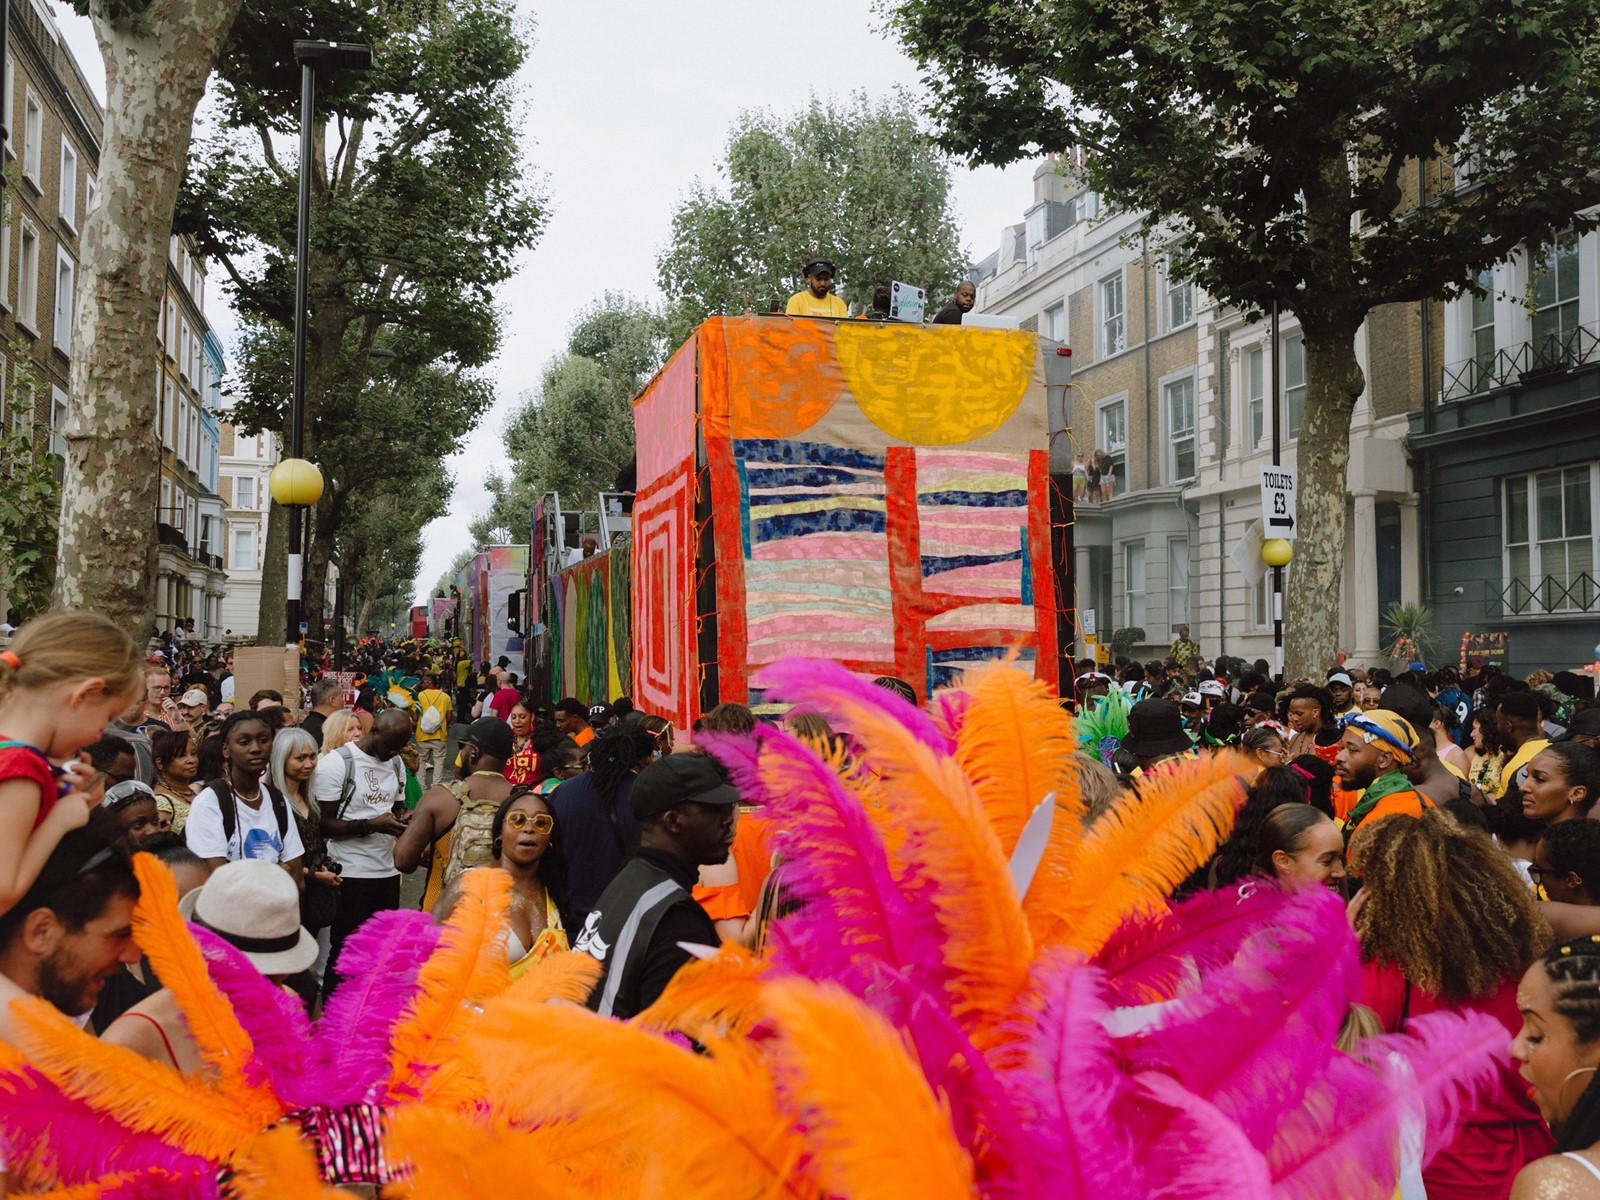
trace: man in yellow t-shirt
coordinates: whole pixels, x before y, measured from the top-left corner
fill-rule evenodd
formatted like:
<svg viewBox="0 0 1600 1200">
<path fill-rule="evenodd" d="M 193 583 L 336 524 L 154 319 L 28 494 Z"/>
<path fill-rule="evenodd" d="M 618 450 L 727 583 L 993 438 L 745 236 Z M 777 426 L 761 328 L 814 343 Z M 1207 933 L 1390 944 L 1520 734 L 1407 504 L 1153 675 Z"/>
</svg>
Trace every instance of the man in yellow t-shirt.
<svg viewBox="0 0 1600 1200">
<path fill-rule="evenodd" d="M 832 262 L 825 259 L 816 259 L 806 263 L 803 269 L 808 287 L 790 297 L 785 310 L 787 315 L 796 316 L 836 318 L 844 318 L 849 314 L 845 302 L 831 292 L 835 270 Z"/>
<path fill-rule="evenodd" d="M 417 696 L 418 716 L 415 735 L 418 751 L 418 780 L 425 790 L 444 780 L 445 751 L 453 705 L 450 695 L 439 688 L 439 678 L 430 674 L 425 680 L 426 686 Z M 438 715 L 436 719 L 430 715 L 430 711 L 436 711 Z"/>
</svg>

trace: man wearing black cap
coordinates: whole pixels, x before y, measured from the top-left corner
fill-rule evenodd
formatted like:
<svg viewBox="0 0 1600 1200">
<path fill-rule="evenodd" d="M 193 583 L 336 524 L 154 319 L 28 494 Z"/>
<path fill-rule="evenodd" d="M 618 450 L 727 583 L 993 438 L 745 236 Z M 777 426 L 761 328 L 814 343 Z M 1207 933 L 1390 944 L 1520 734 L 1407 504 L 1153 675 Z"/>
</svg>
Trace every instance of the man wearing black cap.
<svg viewBox="0 0 1600 1200">
<path fill-rule="evenodd" d="M 513 752 L 514 740 L 510 725 L 496 717 L 486 715 L 472 722 L 463 740 L 456 767 L 458 778 L 438 783 L 423 794 L 404 832 L 399 835 L 394 848 L 394 865 L 405 874 L 430 861 L 430 849 L 439 847 L 439 880 L 430 880 L 429 893 L 440 894 L 460 871 L 493 862 L 491 826 L 498 807 L 509 796 L 512 786 L 504 774 L 505 763 Z"/>
<path fill-rule="evenodd" d="M 831 292 L 835 270 L 832 261 L 818 258 L 806 263 L 803 270 L 807 283 L 807 288 L 791 296 L 785 310 L 787 315 L 796 316 L 835 318 L 841 319 L 849 315 L 845 302 Z"/>
<path fill-rule="evenodd" d="M 589 998 L 588 1007 L 602 1015 L 626 1020 L 649 1006 L 691 956 L 683 945 L 717 946 L 719 940 L 714 923 L 692 896 L 699 868 L 726 861 L 735 835 L 740 795 L 716 760 L 705 754 L 678 754 L 659 759 L 638 775 L 629 799 L 641 831 L 640 850 L 604 891 L 573 947 L 603 963 L 604 971 Z"/>
</svg>

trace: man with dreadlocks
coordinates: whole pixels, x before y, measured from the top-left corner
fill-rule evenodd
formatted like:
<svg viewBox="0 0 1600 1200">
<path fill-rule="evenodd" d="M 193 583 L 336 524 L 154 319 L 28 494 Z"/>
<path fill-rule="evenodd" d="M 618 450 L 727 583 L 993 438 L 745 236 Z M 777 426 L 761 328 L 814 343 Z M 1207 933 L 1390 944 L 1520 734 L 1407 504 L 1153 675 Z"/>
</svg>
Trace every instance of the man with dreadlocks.
<svg viewBox="0 0 1600 1200">
<path fill-rule="evenodd" d="M 1512 1194 L 1518 1200 L 1592 1200 L 1600 1198 L 1600 1004 L 1600 935 L 1588 935 L 1554 946 L 1524 974 L 1516 996 L 1523 1023 L 1510 1051 L 1535 1103 L 1555 1134 L 1555 1154 L 1527 1164 L 1518 1176 Z"/>
<path fill-rule="evenodd" d="M 1465 828 L 1444 812 L 1431 809 L 1417 818 L 1393 817 L 1373 821 L 1350 846 L 1350 868 L 1365 884 L 1352 905 L 1362 956 L 1362 1001 L 1377 1014 L 1387 1032 L 1401 1032 L 1410 1020 L 1429 1012 L 1481 1012 L 1496 1018 L 1511 1037 L 1521 1025 L 1516 987 L 1524 972 L 1550 941 L 1550 930 L 1532 893 L 1508 858 L 1483 831 Z M 1442 1149 L 1423 1172 L 1428 1200 L 1506 1200 L 1521 1166 L 1549 1152 L 1552 1141 L 1523 1084 L 1507 1061 L 1496 1084 L 1483 1091 L 1454 1141 Z"/>
<path fill-rule="evenodd" d="M 571 915 L 578 929 L 607 886 L 639 848 L 640 828 L 628 801 L 635 777 L 657 752 L 654 735 L 638 723 L 630 721 L 606 728 L 588 747 L 589 770 L 565 781 L 551 793 L 550 804 L 562 842 L 562 851 L 568 865 Z"/>
</svg>

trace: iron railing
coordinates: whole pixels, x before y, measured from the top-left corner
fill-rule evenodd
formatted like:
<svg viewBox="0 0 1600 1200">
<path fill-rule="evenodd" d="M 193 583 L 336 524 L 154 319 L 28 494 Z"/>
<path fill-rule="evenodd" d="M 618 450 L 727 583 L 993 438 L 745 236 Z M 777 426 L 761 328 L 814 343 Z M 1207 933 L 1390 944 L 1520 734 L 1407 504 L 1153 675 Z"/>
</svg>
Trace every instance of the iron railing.
<svg viewBox="0 0 1600 1200">
<path fill-rule="evenodd" d="M 1588 613 L 1600 611 L 1600 586 L 1589 572 L 1582 572 L 1564 582 L 1557 576 L 1547 575 L 1535 582 L 1516 578 L 1501 591 L 1502 612 L 1511 616 L 1574 613 Z"/>
<path fill-rule="evenodd" d="M 1600 330 L 1588 325 L 1577 325 L 1568 330 L 1554 333 L 1497 351 L 1491 356 L 1478 356 L 1447 366 L 1444 372 L 1442 399 L 1447 401 L 1461 399 L 1517 384 L 1533 376 L 1565 370 L 1600 360 Z"/>
</svg>

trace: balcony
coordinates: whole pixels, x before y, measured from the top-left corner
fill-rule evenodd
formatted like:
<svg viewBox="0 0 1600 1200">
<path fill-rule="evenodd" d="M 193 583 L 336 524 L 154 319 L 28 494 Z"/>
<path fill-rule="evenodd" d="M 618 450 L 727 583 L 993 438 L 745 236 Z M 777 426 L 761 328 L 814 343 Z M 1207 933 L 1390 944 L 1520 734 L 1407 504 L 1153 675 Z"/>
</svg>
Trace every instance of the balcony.
<svg viewBox="0 0 1600 1200">
<path fill-rule="evenodd" d="M 1600 586 L 1589 572 L 1582 572 L 1565 581 L 1559 576 L 1546 575 L 1535 583 L 1520 579 L 1514 580 L 1501 591 L 1502 612 L 1508 616 L 1583 614 L 1600 612 Z"/>
<path fill-rule="evenodd" d="M 1591 325 L 1578 325 L 1566 331 L 1555 333 L 1495 352 L 1492 356 L 1476 357 L 1445 366 L 1441 400 L 1458 400 L 1512 386 L 1546 375 L 1557 373 L 1600 360 L 1600 330 Z"/>
<path fill-rule="evenodd" d="M 156 527 L 159 544 L 173 547 L 187 554 L 188 550 L 187 542 L 181 530 L 163 521 L 158 521 Z"/>
</svg>

